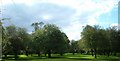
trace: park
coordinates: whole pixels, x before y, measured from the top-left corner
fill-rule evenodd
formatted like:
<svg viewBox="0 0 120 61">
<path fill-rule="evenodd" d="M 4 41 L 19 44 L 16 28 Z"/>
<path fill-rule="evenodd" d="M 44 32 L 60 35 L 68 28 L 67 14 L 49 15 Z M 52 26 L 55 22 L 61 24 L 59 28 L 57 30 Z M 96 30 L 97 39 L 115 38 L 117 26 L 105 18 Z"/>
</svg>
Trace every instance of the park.
<svg viewBox="0 0 120 61">
<path fill-rule="evenodd" d="M 70 53 L 66 53 L 64 56 L 60 56 L 57 54 L 53 55 L 53 57 L 52 58 L 48 58 L 43 55 L 44 56 L 39 57 L 35 55 L 32 57 L 31 56 L 27 57 L 25 55 L 21 55 L 21 56 L 17 61 L 119 61 L 120 60 L 120 56 L 111 56 L 109 57 L 101 55 L 102 56 L 99 56 L 96 60 L 93 56 L 89 55 L 81 54 L 76 54 L 74 55 Z M 13 58 L 9 58 L 4 61 L 15 61 L 17 60 L 11 59 Z"/>
<path fill-rule="evenodd" d="M 2 32 L 2 55 L 3 61 L 13 61 L 17 60 L 26 61 L 63 61 L 67 60 L 68 61 L 77 61 L 81 60 L 85 61 L 89 60 L 94 61 L 98 60 L 97 61 L 118 61 L 120 60 L 120 51 L 119 46 L 120 41 L 119 37 L 120 30 L 117 30 L 117 27 L 113 27 L 105 29 L 102 29 L 100 26 L 96 25 L 92 26 L 88 25 L 86 25 L 81 33 L 82 38 L 81 39 L 77 41 L 73 40 L 70 41 L 65 33 L 60 30 L 56 25 L 52 24 L 45 24 L 42 22 L 35 22 L 30 25 L 34 27 L 34 31 L 32 34 L 28 34 L 25 29 L 26 28 L 17 27 L 13 25 L 6 27 L 6 29 L 2 27 L 3 31 Z"/>
<path fill-rule="evenodd" d="M 104 1 L 100 0 L 93 1 L 95 0 L 89 0 L 85 1 L 79 0 L 28 0 L 1 0 L 0 3 L 0 60 L 3 61 L 120 61 L 120 19 L 119 15 L 120 13 L 120 9 L 119 11 L 120 6 L 119 2 L 116 0 L 108 0 Z"/>
</svg>

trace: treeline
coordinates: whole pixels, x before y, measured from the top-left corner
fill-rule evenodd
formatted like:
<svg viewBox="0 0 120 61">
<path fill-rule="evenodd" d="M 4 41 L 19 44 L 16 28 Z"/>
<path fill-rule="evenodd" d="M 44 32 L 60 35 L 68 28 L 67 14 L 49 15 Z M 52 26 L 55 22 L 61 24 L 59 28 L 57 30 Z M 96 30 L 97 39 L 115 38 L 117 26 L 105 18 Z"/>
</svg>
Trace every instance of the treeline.
<svg viewBox="0 0 120 61">
<path fill-rule="evenodd" d="M 92 57 L 94 54 L 96 59 L 97 58 L 96 54 L 105 55 L 109 55 L 107 56 L 112 55 L 116 56 L 117 53 L 120 53 L 120 29 L 119 31 L 118 27 L 112 27 L 105 29 L 101 28 L 101 27 L 96 25 L 94 26 L 87 25 L 87 27 L 86 25 L 81 33 L 81 38 L 78 43 L 79 47 L 85 51 L 87 51 L 88 54 L 92 54 Z"/>
<path fill-rule="evenodd" d="M 50 56 L 51 58 L 51 54 L 54 53 L 60 54 L 62 56 L 66 51 L 67 53 L 67 49 L 69 45 L 69 40 L 66 34 L 59 29 L 60 28 L 53 24 L 45 24 L 42 22 L 35 22 L 37 23 L 32 23 L 32 27 L 33 26 L 35 30 L 30 34 L 28 34 L 25 28 L 17 27 L 13 25 L 8 26 L 4 28 L 3 27 L 3 32 L 2 36 L 3 34 L 2 40 L 3 38 L 2 48 L 3 54 L 5 57 L 6 59 L 7 57 L 7 55 L 14 55 L 15 57 L 15 59 L 17 59 L 19 54 L 26 54 L 27 56 L 30 55 L 34 54 L 38 54 L 39 57 L 41 54 L 45 54 L 45 57 L 47 53 L 49 58 Z"/>
<path fill-rule="evenodd" d="M 32 23 L 31 26 L 34 27 L 34 30 L 30 35 L 25 28 L 23 28 L 12 25 L 5 27 L 2 26 L 2 51 L 5 58 L 7 58 L 7 55 L 14 55 L 16 60 L 18 57 L 18 55 L 23 54 L 27 55 L 27 56 L 31 55 L 32 56 L 34 54 L 38 54 L 38 56 L 42 56 L 40 55 L 43 54 L 46 56 L 51 57 L 51 54 L 60 54 L 61 56 L 65 53 L 73 53 L 73 56 L 76 53 L 81 53 L 91 54 L 93 57 L 95 54 L 95 58 L 97 57 L 96 55 L 98 54 L 102 55 L 106 55 L 107 54 L 108 56 L 113 54 L 115 55 L 120 52 L 119 45 L 120 47 L 120 30 L 117 29 L 117 27 L 110 27 L 112 28 L 103 29 L 99 26 L 94 26 L 86 25 L 81 33 L 81 39 L 79 41 L 69 40 L 66 34 L 59 29 L 60 28 L 53 24 L 45 24 L 42 22 L 35 22 L 37 23 Z"/>
</svg>

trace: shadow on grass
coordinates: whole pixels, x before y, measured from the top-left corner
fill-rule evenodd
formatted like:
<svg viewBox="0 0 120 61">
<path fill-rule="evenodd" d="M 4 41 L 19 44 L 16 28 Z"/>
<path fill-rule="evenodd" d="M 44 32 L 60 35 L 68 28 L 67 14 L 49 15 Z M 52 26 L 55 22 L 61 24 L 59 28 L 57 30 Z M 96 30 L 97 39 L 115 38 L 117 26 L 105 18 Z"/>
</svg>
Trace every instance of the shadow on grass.
<svg viewBox="0 0 120 61">
<path fill-rule="evenodd" d="M 105 61 L 103 60 L 112 61 L 120 61 L 120 60 L 119 56 L 118 58 L 111 56 L 112 57 L 100 56 L 97 57 L 99 58 L 95 59 L 94 56 L 86 55 L 79 55 L 75 56 L 53 56 L 50 58 L 49 58 L 45 56 L 31 56 L 25 57 L 21 57 L 16 60 L 13 58 L 15 57 L 9 57 L 4 59 L 9 60 L 20 61 L 24 61 L 35 60 L 43 59 L 41 60 L 48 59 L 70 59 L 74 61 L 75 60 L 96 60 L 96 61 L 99 60 L 103 61 L 101 60 Z M 3 61 L 4 61 L 4 60 L 3 59 Z"/>
<path fill-rule="evenodd" d="M 12 60 L 19 61 L 17 60 L 21 61 L 25 60 L 26 61 L 32 60 L 43 59 L 47 59 L 47 57 L 40 57 L 34 56 L 36 57 L 24 57 L 15 59 L 14 57 L 3 58 L 3 61 L 8 60 Z"/>
<path fill-rule="evenodd" d="M 60 56 L 48 58 L 49 57 L 43 57 L 33 56 L 35 57 L 31 57 L 19 58 L 15 60 L 14 58 L 6 58 L 6 60 L 11 60 L 20 61 L 24 60 L 27 61 L 32 60 L 36 60 L 43 59 L 41 60 L 48 59 L 66 59 L 79 60 L 90 60 L 92 59 L 84 58 L 72 57 L 68 57 Z"/>
</svg>

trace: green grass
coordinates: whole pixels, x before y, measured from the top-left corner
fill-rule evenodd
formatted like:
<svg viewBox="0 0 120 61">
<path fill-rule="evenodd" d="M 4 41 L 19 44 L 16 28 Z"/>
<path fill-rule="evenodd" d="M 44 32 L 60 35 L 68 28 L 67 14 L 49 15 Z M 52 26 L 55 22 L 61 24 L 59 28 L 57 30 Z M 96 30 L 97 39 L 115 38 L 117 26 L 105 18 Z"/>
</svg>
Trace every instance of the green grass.
<svg viewBox="0 0 120 61">
<path fill-rule="evenodd" d="M 97 59 L 94 58 L 94 56 L 82 54 L 77 54 L 73 55 L 70 53 L 66 53 L 68 54 L 64 54 L 64 56 L 60 56 L 59 54 L 52 54 L 52 58 L 48 58 L 43 55 L 40 57 L 36 56 L 38 55 L 28 56 L 28 57 L 25 55 L 19 55 L 19 59 L 18 60 L 14 60 L 14 58 L 9 58 L 2 60 L 5 61 L 120 61 L 120 55 L 116 56 L 110 56 L 110 57 L 102 55 L 97 55 Z"/>
</svg>

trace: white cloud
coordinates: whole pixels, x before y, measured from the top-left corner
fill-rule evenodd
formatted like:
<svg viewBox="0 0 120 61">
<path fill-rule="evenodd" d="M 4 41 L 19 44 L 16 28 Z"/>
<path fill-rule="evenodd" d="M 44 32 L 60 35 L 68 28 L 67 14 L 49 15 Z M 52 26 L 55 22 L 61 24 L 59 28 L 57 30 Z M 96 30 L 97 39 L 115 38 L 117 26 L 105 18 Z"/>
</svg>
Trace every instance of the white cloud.
<svg viewBox="0 0 120 61">
<path fill-rule="evenodd" d="M 24 4 L 28 6 L 32 6 L 36 4 L 45 3 L 50 3 L 58 5 L 72 8 L 76 10 L 76 13 L 73 15 L 71 15 L 70 25 L 69 25 L 65 27 L 63 27 L 63 31 L 68 35 L 69 39 L 79 39 L 80 37 L 81 27 L 82 29 L 83 24 L 85 25 L 86 24 L 93 25 L 98 24 L 97 18 L 98 20 L 98 18 L 101 14 L 110 12 L 115 6 L 116 8 L 115 4 L 116 5 L 118 1 L 116 0 L 95 0 L 97 1 L 93 0 L 1 0 L 3 1 L 3 5 L 12 4 Z M 77 20 L 83 17 L 81 16 L 85 14 L 86 14 L 84 18 L 83 18 L 86 23 L 79 23 L 81 22 L 81 20 Z"/>
<path fill-rule="evenodd" d="M 79 21 L 73 21 L 70 23 L 71 24 L 66 27 L 63 27 L 63 31 L 66 33 L 70 40 L 74 39 L 75 40 L 79 40 L 80 38 L 80 32 L 82 31 L 82 27 L 86 25 L 84 24 L 80 24 Z"/>
<path fill-rule="evenodd" d="M 120 24 L 116 23 L 113 23 L 109 26 L 113 27 L 111 26 L 120 26 Z"/>
<path fill-rule="evenodd" d="M 112 27 L 117 27 L 118 30 L 120 30 L 120 24 L 116 23 L 113 23 L 109 26 Z"/>
</svg>

